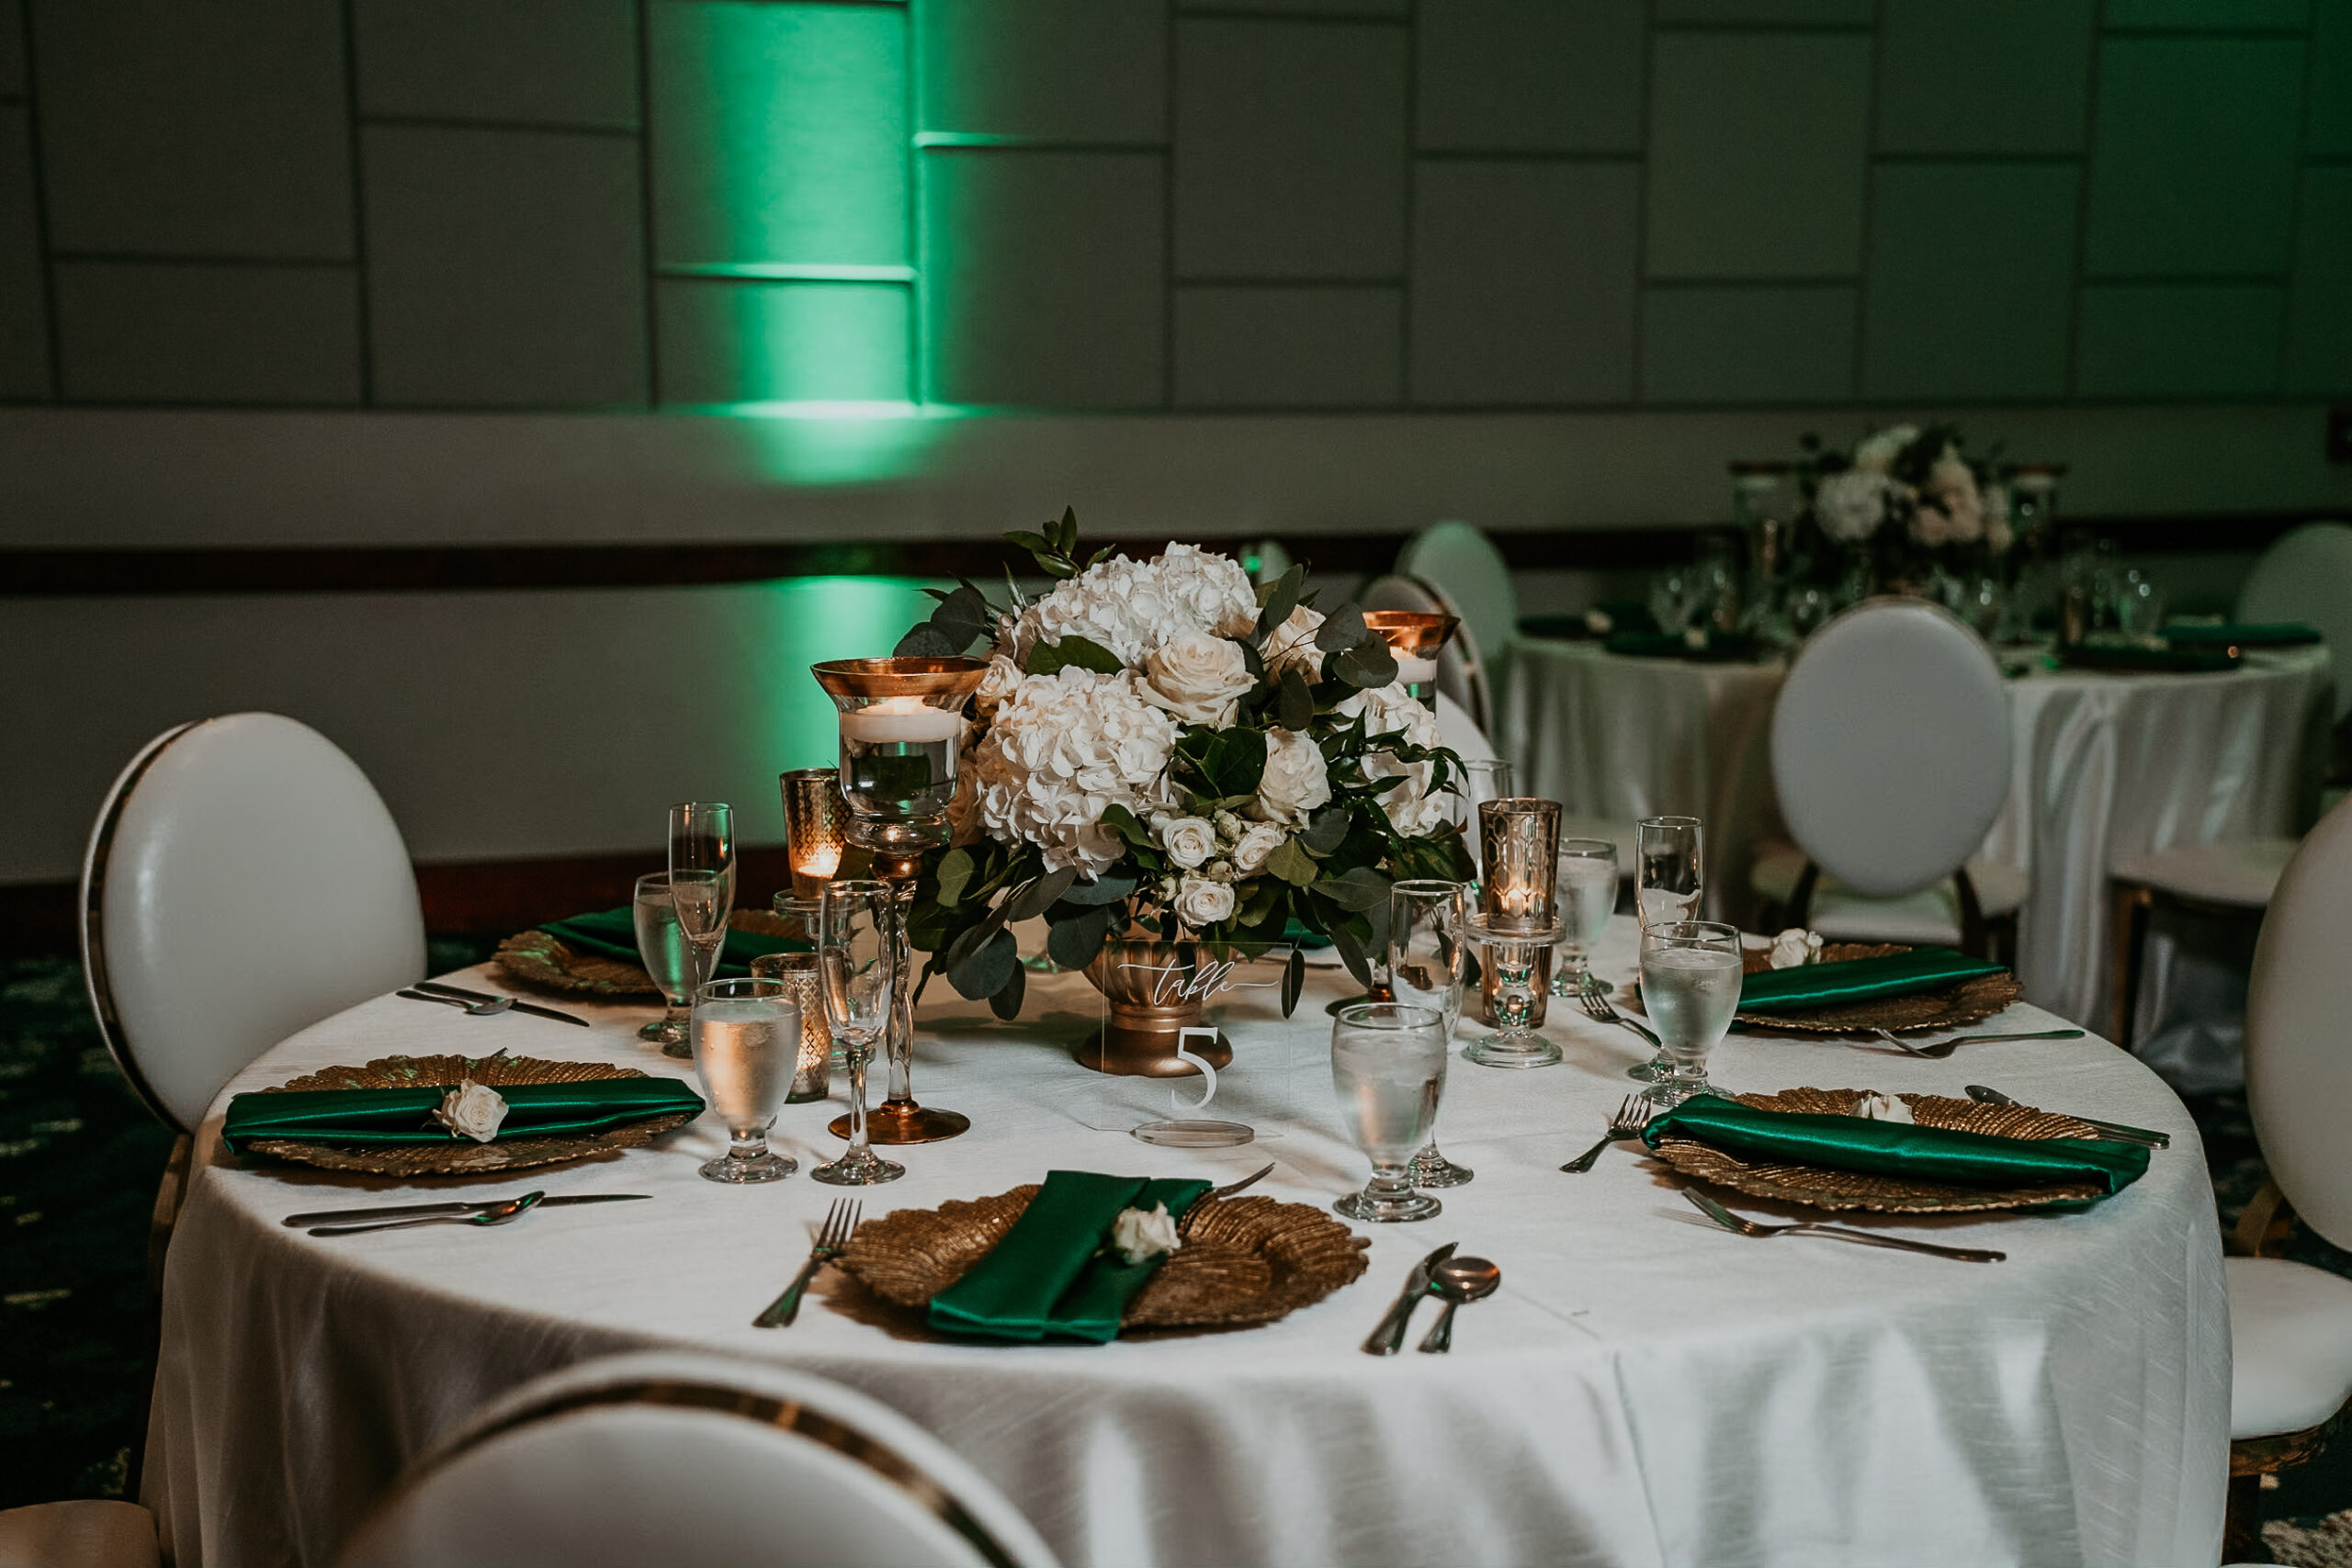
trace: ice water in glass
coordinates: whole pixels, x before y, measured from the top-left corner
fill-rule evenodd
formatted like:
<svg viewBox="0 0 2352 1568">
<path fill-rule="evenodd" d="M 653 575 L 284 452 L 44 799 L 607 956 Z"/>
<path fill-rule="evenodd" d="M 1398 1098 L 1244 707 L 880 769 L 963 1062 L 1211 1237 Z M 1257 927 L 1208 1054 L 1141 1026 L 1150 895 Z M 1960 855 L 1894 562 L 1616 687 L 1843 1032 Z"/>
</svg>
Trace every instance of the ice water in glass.
<svg viewBox="0 0 2352 1568">
<path fill-rule="evenodd" d="M 1620 883 L 1615 843 L 1598 840 L 1570 839 L 1560 843 L 1555 886 L 1555 907 L 1565 931 L 1557 950 L 1564 962 L 1560 964 L 1551 985 L 1554 996 L 1575 997 L 1586 972 L 1590 953 L 1605 934 L 1615 909 Z"/>
<path fill-rule="evenodd" d="M 698 991 L 692 1016 L 693 1055 L 707 1101 L 730 1133 L 729 1154 L 699 1168 L 704 1179 L 725 1183 L 752 1183 L 780 1179 L 795 1171 L 797 1163 L 766 1149 L 765 1133 L 780 1108 L 796 1069 L 800 1045 L 801 1023 L 798 1001 L 786 987 L 775 980 L 755 979 L 714 981 Z"/>
<path fill-rule="evenodd" d="M 1654 1083 L 1646 1097 L 1658 1104 L 1672 1105 L 1694 1094 L 1720 1092 L 1705 1078 L 1708 1056 L 1727 1032 L 1736 1012 L 1743 985 L 1743 966 L 1737 930 L 1721 923 L 1691 921 L 1656 925 L 1643 934 L 1641 965 L 1643 1000 L 1672 1072 Z"/>
<path fill-rule="evenodd" d="M 1331 1057 L 1333 1084 L 1344 1129 L 1371 1160 L 1374 1175 L 1365 1190 L 1338 1201 L 1334 1210 L 1347 1217 L 1374 1222 L 1418 1220 L 1441 1213 L 1439 1200 L 1413 1190 L 1407 1176 L 1409 1159 L 1432 1134 L 1445 1079 L 1447 1056 L 1443 1018 L 1434 1010 L 1395 1003 L 1365 1003 L 1345 1009 L 1335 1021 Z"/>
<path fill-rule="evenodd" d="M 639 877 L 633 895 L 634 927 L 640 962 L 668 1005 L 664 1017 L 639 1029 L 639 1039 L 662 1044 L 665 1055 L 685 1059 L 691 1055 L 687 1016 L 697 981 L 693 953 L 679 927 L 667 872 Z"/>
</svg>

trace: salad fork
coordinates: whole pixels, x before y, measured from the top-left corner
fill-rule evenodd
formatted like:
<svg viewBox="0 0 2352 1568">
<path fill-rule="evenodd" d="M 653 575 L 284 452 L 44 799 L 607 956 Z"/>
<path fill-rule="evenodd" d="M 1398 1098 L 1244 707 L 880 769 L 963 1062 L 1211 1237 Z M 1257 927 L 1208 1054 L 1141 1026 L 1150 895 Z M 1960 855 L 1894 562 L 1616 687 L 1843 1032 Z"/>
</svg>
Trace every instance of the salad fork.
<svg viewBox="0 0 2352 1568">
<path fill-rule="evenodd" d="M 1578 998 L 1587 1014 L 1597 1021 L 1619 1025 L 1632 1031 L 1654 1046 L 1663 1048 L 1659 1037 L 1645 1026 L 1618 1011 L 1609 998 L 1607 986 L 1588 970 L 1579 987 Z"/>
<path fill-rule="evenodd" d="M 1694 1190 L 1685 1188 L 1682 1194 L 1713 1222 L 1740 1235 L 1768 1239 L 1787 1235 L 1807 1235 L 1965 1261 L 1989 1262 L 2007 1259 L 2002 1251 L 1949 1247 L 1868 1231 L 1818 1223 L 1764 1224 L 1741 1217 Z"/>
<path fill-rule="evenodd" d="M 1884 1029 L 1873 1029 L 1869 1032 L 1880 1041 L 1922 1059 L 1939 1060 L 1947 1058 L 1962 1044 L 1984 1042 L 2082 1038 L 2086 1032 L 2078 1028 L 2063 1028 L 2038 1032 L 2001 1032 L 1954 1035 L 1944 1040 L 1920 1044 L 1911 1043 Z"/>
<path fill-rule="evenodd" d="M 753 1319 L 753 1326 L 769 1327 L 790 1325 L 795 1320 L 807 1286 L 823 1265 L 837 1258 L 856 1229 L 863 1204 L 844 1198 L 833 1201 L 803 1268 L 780 1296 Z"/>
<path fill-rule="evenodd" d="M 1565 1173 L 1584 1173 L 1592 1168 L 1599 1156 L 1612 1142 L 1640 1137 L 1649 1114 L 1649 1107 L 1640 1095 L 1628 1095 L 1623 1101 L 1610 1121 L 1604 1136 L 1584 1154 L 1559 1168 Z"/>
</svg>

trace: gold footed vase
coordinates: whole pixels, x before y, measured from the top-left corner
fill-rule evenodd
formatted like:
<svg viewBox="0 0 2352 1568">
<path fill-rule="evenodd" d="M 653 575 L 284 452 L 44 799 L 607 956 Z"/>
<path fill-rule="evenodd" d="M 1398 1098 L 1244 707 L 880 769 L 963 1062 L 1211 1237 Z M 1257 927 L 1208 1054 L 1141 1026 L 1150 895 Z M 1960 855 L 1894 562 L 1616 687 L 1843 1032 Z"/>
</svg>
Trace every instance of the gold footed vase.
<svg viewBox="0 0 2352 1568">
<path fill-rule="evenodd" d="M 1232 1047 L 1221 1032 L 1211 1045 L 1196 1035 L 1186 1041 L 1180 1031 L 1201 1027 L 1206 984 L 1200 944 L 1191 942 L 1115 939 L 1107 943 L 1083 973 L 1103 996 L 1110 1013 L 1105 1027 L 1088 1036 L 1074 1054 L 1081 1066 L 1111 1075 L 1172 1077 L 1194 1075 L 1196 1066 L 1178 1055 L 1180 1043 L 1193 1056 L 1220 1070 L 1231 1064 Z"/>
</svg>

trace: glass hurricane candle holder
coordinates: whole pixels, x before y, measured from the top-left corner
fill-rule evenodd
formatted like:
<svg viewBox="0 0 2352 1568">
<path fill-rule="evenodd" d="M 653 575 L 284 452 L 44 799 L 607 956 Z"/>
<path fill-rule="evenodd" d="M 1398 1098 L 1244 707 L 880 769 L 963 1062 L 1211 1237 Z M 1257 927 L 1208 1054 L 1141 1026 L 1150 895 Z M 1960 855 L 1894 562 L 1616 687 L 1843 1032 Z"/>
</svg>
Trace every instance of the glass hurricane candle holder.
<svg viewBox="0 0 2352 1568">
<path fill-rule="evenodd" d="M 784 772 L 779 777 L 792 886 L 790 897 L 813 908 L 826 883 L 840 871 L 849 807 L 841 794 L 838 768 L 808 768 Z"/>
<path fill-rule="evenodd" d="M 905 656 L 822 662 L 811 671 L 839 709 L 839 788 L 850 812 L 848 840 L 885 857 L 910 859 L 948 840 L 945 810 L 954 795 L 964 706 L 986 672 L 986 663 L 975 659 Z"/>
<path fill-rule="evenodd" d="M 1496 1033 L 1472 1042 L 1462 1052 L 1464 1059 L 1486 1066 L 1523 1069 L 1549 1066 L 1564 1060 L 1561 1050 L 1536 1032 L 1542 1021 L 1550 954 L 1564 931 L 1556 921 L 1540 924 L 1517 917 L 1501 918 L 1482 914 L 1464 922 L 1465 934 L 1484 950 L 1483 969 Z"/>
<path fill-rule="evenodd" d="M 1481 911 L 1499 925 L 1518 922 L 1528 929 L 1546 927 L 1553 923 L 1562 807 L 1558 802 L 1532 797 L 1509 796 L 1480 802 Z"/>
<path fill-rule="evenodd" d="M 1438 656 L 1459 626 L 1459 618 L 1438 612 L 1384 610 L 1363 612 L 1365 626 L 1386 642 L 1398 668 L 1398 678 L 1412 697 L 1432 707 Z"/>
</svg>

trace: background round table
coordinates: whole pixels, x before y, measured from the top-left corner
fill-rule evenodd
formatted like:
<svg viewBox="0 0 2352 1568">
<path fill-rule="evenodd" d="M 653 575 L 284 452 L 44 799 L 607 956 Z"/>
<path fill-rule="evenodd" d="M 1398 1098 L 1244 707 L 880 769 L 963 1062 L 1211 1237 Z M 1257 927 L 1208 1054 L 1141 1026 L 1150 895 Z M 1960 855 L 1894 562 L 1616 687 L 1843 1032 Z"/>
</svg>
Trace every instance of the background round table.
<svg viewBox="0 0 2352 1568">
<path fill-rule="evenodd" d="M 1598 1135 L 1640 1049 L 1633 1035 L 1554 1012 L 1567 1064 L 1525 1075 L 1453 1063 L 1440 1129 L 1447 1152 L 1478 1172 L 1431 1222 L 1374 1227 L 1366 1277 L 1270 1327 L 1082 1347 L 949 1343 L 853 1314 L 829 1272 L 791 1329 L 754 1330 L 749 1320 L 788 1280 L 836 1190 L 807 1179 L 834 1105 L 787 1106 L 774 1134 L 804 1173 L 764 1188 L 721 1188 L 694 1175 L 724 1141 L 707 1119 L 640 1150 L 464 1187 L 469 1193 L 631 1191 L 652 1201 L 539 1211 L 501 1229 L 441 1226 L 319 1240 L 278 1224 L 298 1211 L 425 1196 L 418 1187 L 223 1158 L 216 1104 L 169 1257 L 145 1491 L 180 1564 L 322 1563 L 400 1469 L 483 1402 L 531 1377 L 605 1351 L 685 1345 L 803 1368 L 879 1397 L 944 1439 L 1007 1492 L 1068 1562 L 2210 1562 L 2221 1531 L 2230 1376 L 2219 1235 L 2194 1127 L 2177 1100 L 2142 1066 L 2098 1040 L 1982 1044 L 1940 1064 L 1820 1040 L 1734 1036 L 1717 1058 L 1726 1088 L 1853 1087 L 1957 1093 L 1963 1080 L 1995 1083 L 2023 1100 L 2168 1130 L 2175 1140 L 2133 1188 L 2083 1213 L 2007 1218 L 1917 1217 L 1894 1229 L 2008 1250 L 2008 1262 L 1981 1266 L 1810 1239 L 1748 1240 L 1701 1220 L 1661 1166 L 1617 1146 L 1581 1178 L 1556 1169 Z M 969 1135 L 902 1152 L 907 1179 L 864 1193 L 866 1215 L 999 1191 L 1061 1168 L 1229 1179 L 1276 1160 L 1262 1192 L 1323 1206 L 1363 1181 L 1366 1164 L 1337 1133 L 1322 1006 L 1344 976 L 1317 969 L 1292 1021 L 1246 992 L 1226 1019 L 1240 1070 L 1292 1106 L 1248 1146 L 1188 1154 L 1100 1129 L 1102 1082 L 1067 1056 L 1099 1010 L 1079 976 L 1036 976 L 1023 1021 L 1000 1025 L 977 1004 L 926 1005 L 918 1043 L 917 1093 L 974 1117 Z M 269 1052 L 230 1092 L 390 1053 L 510 1052 L 678 1069 L 633 1038 L 645 1009 L 586 1005 L 594 1032 L 513 1013 L 482 1020 L 386 997 L 324 1021 Z M 1356 1349 L 1417 1258 L 1445 1241 L 1502 1265 L 1502 1291 L 1463 1312 L 1452 1355 L 1368 1359 Z M 1597 967 L 1628 975 L 1634 938 L 1620 919 Z"/>
<path fill-rule="evenodd" d="M 2029 999 L 2068 1019 L 2109 1025 L 2110 922 L 2106 881 L 2109 866 L 2154 849 L 2298 833 L 2312 819 L 2325 763 L 2333 684 L 2324 648 L 2251 652 L 2239 671 L 2213 674 L 2121 673 L 2049 669 L 2041 658 L 2007 682 L 2013 739 L 2010 798 L 1981 852 L 2030 874 L 2031 892 L 2019 921 L 2018 976 Z M 1612 656 L 1595 641 L 1521 637 L 1506 649 L 1502 735 L 1510 741 L 1522 791 L 1561 800 L 1570 814 L 1623 819 L 1662 813 L 1699 814 L 1708 825 L 1709 912 L 1745 925 L 1754 919 L 1747 877 L 1759 846 L 1784 834 L 1770 769 L 1770 714 L 1786 666 Z"/>
</svg>

